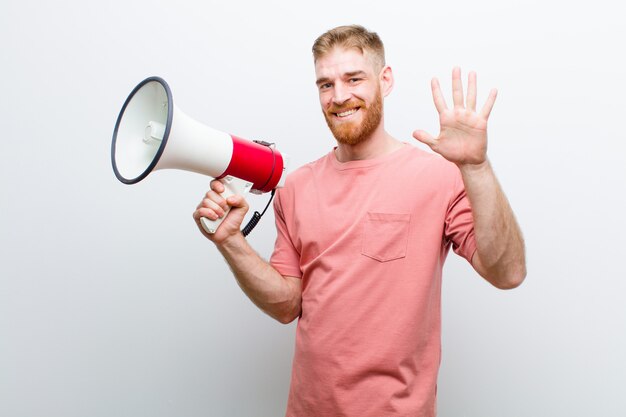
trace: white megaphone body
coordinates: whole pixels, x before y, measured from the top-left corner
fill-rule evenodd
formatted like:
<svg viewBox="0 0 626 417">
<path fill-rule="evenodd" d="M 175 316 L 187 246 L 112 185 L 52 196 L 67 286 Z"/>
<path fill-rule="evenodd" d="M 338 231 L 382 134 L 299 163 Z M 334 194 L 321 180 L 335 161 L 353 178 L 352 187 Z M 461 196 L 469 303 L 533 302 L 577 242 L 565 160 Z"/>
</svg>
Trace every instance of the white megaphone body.
<svg viewBox="0 0 626 417">
<path fill-rule="evenodd" d="M 144 80 L 135 87 L 126 100 L 119 114 L 114 130 L 111 151 L 111 160 L 116 177 L 125 184 L 133 184 L 143 180 L 151 171 L 163 169 L 178 169 L 195 172 L 223 180 L 225 186 L 224 199 L 234 194 L 245 195 L 248 191 L 258 194 L 271 191 L 284 185 L 287 165 L 287 157 L 274 148 L 273 144 L 243 139 L 209 127 L 189 117 L 174 105 L 170 88 L 164 80 L 158 77 L 151 77 Z M 225 216 L 214 221 L 206 218 L 201 219 L 202 226 L 209 233 L 214 233 Z"/>
</svg>

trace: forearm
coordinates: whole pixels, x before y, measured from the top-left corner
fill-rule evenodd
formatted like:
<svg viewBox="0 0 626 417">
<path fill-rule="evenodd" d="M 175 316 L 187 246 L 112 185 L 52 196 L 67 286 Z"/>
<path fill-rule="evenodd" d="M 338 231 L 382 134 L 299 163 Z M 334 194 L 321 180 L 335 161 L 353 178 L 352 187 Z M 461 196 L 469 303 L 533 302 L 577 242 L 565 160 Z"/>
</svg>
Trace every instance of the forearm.
<svg viewBox="0 0 626 417">
<path fill-rule="evenodd" d="M 298 280 L 288 277 L 284 277 L 254 251 L 247 242 L 243 235 L 238 235 L 226 241 L 216 245 L 230 267 L 240 287 L 253 303 L 266 313 L 282 323 L 289 323 L 300 314 L 301 292 Z"/>
<path fill-rule="evenodd" d="M 512 288 L 518 286 L 523 280 L 526 274 L 524 241 L 518 224 L 506 197 L 500 186 L 488 160 L 478 165 L 459 165 L 468 198 L 472 207 L 477 252 L 472 263 L 479 273 L 493 284 L 499 288 Z"/>
</svg>

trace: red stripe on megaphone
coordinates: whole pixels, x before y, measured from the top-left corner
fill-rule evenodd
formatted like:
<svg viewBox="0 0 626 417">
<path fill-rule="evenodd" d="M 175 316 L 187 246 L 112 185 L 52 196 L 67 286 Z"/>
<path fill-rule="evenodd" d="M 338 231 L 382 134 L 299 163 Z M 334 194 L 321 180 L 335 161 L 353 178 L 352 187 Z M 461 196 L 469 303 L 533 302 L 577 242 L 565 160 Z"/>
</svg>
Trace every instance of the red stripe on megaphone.
<svg viewBox="0 0 626 417">
<path fill-rule="evenodd" d="M 226 170 L 219 178 L 229 175 L 254 183 L 252 189 L 264 192 L 268 192 L 274 189 L 280 181 L 283 170 L 283 159 L 281 154 L 275 148 L 271 148 L 254 142 L 231 135 L 233 142 L 233 150 L 230 162 Z"/>
</svg>

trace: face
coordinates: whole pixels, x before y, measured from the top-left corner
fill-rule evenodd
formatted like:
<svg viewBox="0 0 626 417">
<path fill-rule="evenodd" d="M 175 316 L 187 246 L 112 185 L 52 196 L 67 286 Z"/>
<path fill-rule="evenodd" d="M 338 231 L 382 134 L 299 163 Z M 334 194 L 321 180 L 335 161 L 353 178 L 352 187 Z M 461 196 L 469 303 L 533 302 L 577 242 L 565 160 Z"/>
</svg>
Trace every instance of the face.
<svg viewBox="0 0 626 417">
<path fill-rule="evenodd" d="M 325 119 L 331 131 L 338 142 L 349 145 L 355 145 L 368 139 L 381 125 L 383 110 L 383 87 L 381 83 L 386 81 L 383 75 L 388 68 L 384 68 L 378 73 L 375 63 L 366 51 L 362 53 L 356 49 L 335 48 L 330 52 L 317 60 L 315 66 L 320 101 Z"/>
</svg>

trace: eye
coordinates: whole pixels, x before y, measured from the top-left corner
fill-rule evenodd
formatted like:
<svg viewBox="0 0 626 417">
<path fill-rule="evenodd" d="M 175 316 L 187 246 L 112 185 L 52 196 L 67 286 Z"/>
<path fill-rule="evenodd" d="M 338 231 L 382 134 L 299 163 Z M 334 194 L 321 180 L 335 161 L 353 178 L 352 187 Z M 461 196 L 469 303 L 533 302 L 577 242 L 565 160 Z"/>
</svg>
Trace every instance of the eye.
<svg viewBox="0 0 626 417">
<path fill-rule="evenodd" d="M 354 84 L 359 82 L 360 80 L 361 82 L 361 78 L 358 78 L 354 77 L 356 78 L 351 78 L 349 79 L 349 83 Z"/>
<path fill-rule="evenodd" d="M 324 90 L 328 89 L 332 87 L 332 84 L 330 83 L 322 83 L 324 84 L 320 84 L 319 87 L 320 90 Z"/>
</svg>

